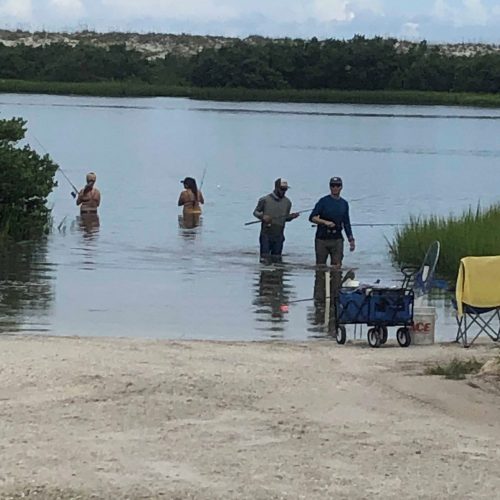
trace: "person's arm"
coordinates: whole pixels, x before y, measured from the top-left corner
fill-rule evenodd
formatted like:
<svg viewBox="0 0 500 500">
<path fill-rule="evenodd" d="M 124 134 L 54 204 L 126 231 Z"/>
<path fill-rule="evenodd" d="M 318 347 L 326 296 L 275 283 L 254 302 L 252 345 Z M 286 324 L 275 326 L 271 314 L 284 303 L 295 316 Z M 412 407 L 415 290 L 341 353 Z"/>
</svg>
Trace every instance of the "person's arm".
<svg viewBox="0 0 500 500">
<path fill-rule="evenodd" d="M 95 189 L 95 193 L 94 200 L 96 202 L 96 206 L 99 207 L 100 205 L 101 199 L 101 195 L 99 190 L 97 189 Z"/>
<path fill-rule="evenodd" d="M 200 204 L 204 204 L 205 202 L 203 195 L 204 194 L 200 191 L 198 191 L 198 200 Z"/>
<path fill-rule="evenodd" d="M 311 213 L 309 217 L 309 221 L 315 224 L 320 225 L 324 225 L 328 227 L 333 227 L 335 226 L 334 222 L 323 219 L 320 217 L 322 207 L 321 202 L 321 200 L 319 200 Z"/>
<path fill-rule="evenodd" d="M 264 215 L 265 205 L 265 197 L 261 197 L 258 201 L 257 205 L 253 213 L 254 216 L 258 219 L 264 222 L 268 223 L 271 221 L 271 217 L 268 215 Z"/>
<path fill-rule="evenodd" d="M 289 201 L 287 209 L 287 215 L 285 219 L 288 222 L 297 218 L 301 214 L 297 213 L 291 213 L 291 208 L 292 206 L 291 201 Z"/>
<path fill-rule="evenodd" d="M 344 230 L 349 242 L 351 252 L 355 250 L 355 240 L 353 236 L 349 212 L 349 205 L 346 201 L 346 211 L 344 217 L 343 224 Z"/>
<path fill-rule="evenodd" d="M 182 191 L 180 194 L 178 201 L 178 206 L 183 206 L 185 203 L 185 195 L 186 191 Z"/>
<path fill-rule="evenodd" d="M 84 199 L 85 189 L 81 189 L 78 193 L 78 195 L 76 201 L 76 205 L 78 206 L 82 204 L 82 202 L 87 201 L 89 201 Z"/>
</svg>

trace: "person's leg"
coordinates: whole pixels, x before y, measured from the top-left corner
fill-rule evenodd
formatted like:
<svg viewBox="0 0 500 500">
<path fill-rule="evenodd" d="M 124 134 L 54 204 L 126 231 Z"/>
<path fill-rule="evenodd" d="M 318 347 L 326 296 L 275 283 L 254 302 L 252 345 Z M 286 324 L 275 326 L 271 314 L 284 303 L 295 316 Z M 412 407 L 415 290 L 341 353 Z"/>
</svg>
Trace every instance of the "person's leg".
<svg viewBox="0 0 500 500">
<path fill-rule="evenodd" d="M 319 265 L 326 265 L 327 260 L 328 256 L 327 244 L 327 240 L 323 240 L 316 238 L 315 240 L 315 244 L 316 264 Z"/>
<path fill-rule="evenodd" d="M 332 266 L 334 266 L 340 269 L 342 265 L 344 254 L 343 250 L 344 242 L 342 239 L 331 240 L 332 244 L 330 249 Z"/>
<path fill-rule="evenodd" d="M 341 270 L 343 258 L 343 239 L 335 239 L 330 241 L 329 250 L 331 260 L 332 270 L 332 277 L 331 288 L 332 296 L 337 296 L 339 290 L 341 286 L 342 280 L 342 272 Z"/>
<path fill-rule="evenodd" d="M 343 255 L 343 239 L 334 239 L 328 241 L 327 250 L 330 257 L 330 261 L 332 268 L 330 272 L 330 288 L 331 304 L 330 317 L 329 332 L 335 332 L 336 328 L 335 320 L 336 322 L 337 303 L 339 292 L 342 282 L 342 270 L 341 270 Z"/>
<path fill-rule="evenodd" d="M 272 258 L 273 262 L 281 262 L 282 258 L 282 254 L 284 243 L 284 239 L 285 241 L 284 235 L 273 236 L 270 240 L 270 251 Z"/>
<path fill-rule="evenodd" d="M 260 247 L 260 258 L 261 262 L 265 262 L 269 260 L 271 252 L 271 247 L 269 235 L 266 234 L 261 232 L 260 235 L 259 239 Z"/>
</svg>

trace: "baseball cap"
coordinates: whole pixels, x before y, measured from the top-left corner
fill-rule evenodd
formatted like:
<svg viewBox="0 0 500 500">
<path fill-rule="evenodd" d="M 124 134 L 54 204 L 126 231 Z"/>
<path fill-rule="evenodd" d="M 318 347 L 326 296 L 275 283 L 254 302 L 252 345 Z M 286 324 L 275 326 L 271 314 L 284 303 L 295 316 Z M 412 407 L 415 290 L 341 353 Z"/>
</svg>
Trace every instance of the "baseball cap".
<svg viewBox="0 0 500 500">
<path fill-rule="evenodd" d="M 289 189 L 290 185 L 289 187 L 287 180 L 283 178 L 277 178 L 275 182 L 275 186 L 276 188 L 281 187 L 279 188 Z"/>
<path fill-rule="evenodd" d="M 339 177 L 334 177 L 330 178 L 329 184 L 331 185 L 334 184 L 338 184 L 342 185 L 343 183 L 341 178 Z"/>
</svg>

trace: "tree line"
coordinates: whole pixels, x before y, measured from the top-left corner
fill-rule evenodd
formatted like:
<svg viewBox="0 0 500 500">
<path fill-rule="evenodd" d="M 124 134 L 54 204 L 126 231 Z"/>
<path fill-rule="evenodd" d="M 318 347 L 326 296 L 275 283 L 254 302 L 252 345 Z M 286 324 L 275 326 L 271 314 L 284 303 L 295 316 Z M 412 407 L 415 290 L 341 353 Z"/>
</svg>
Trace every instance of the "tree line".
<svg viewBox="0 0 500 500">
<path fill-rule="evenodd" d="M 81 43 L 74 47 L 61 43 L 38 47 L 21 45 L 10 47 L 0 44 L 0 79 L 75 82 L 132 81 L 148 84 L 259 89 L 330 89 L 353 90 L 404 90 L 474 92 L 498 92 L 500 88 L 500 54 L 493 53 L 466 57 L 444 54 L 435 46 L 428 46 L 426 42 L 410 45 L 403 50 L 394 39 L 375 38 L 369 39 L 362 36 L 356 36 L 350 40 L 284 39 L 252 44 L 242 41 L 217 49 L 206 49 L 191 58 L 172 55 L 149 61 L 140 51 L 127 49 L 124 43 L 105 47 Z"/>
</svg>

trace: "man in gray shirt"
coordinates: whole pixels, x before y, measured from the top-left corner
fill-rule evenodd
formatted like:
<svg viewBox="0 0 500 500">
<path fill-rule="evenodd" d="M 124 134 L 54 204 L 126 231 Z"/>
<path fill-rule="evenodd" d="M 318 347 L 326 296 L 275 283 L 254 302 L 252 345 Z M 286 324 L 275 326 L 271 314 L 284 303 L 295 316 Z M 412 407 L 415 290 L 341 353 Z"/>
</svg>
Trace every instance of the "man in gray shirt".
<svg viewBox="0 0 500 500">
<path fill-rule="evenodd" d="M 261 261 L 281 261 L 283 246 L 285 240 L 284 231 L 286 222 L 290 221 L 298 217 L 299 213 L 291 213 L 291 202 L 285 195 L 288 189 L 288 182 L 284 179 L 280 178 L 275 181 L 275 187 L 273 192 L 259 199 L 258 203 L 253 213 L 255 217 L 262 221 L 259 240 Z"/>
</svg>

